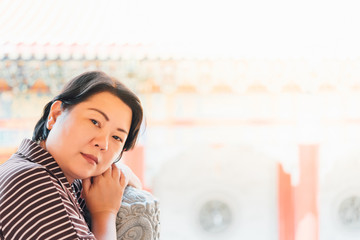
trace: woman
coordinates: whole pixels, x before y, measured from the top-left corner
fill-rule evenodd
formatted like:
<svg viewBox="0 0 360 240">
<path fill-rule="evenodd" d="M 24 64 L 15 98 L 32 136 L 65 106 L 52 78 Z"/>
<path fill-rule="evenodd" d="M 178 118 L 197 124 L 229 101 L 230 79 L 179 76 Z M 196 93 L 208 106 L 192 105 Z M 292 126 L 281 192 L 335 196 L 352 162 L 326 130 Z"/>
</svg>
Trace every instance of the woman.
<svg viewBox="0 0 360 240">
<path fill-rule="evenodd" d="M 116 215 L 120 207 L 122 195 L 125 187 L 129 181 L 114 163 L 119 160 L 123 152 L 132 149 L 136 141 L 142 120 L 143 114 L 141 103 L 134 93 L 120 83 L 101 72 L 89 72 L 76 77 L 67 84 L 61 93 L 45 106 L 43 115 L 36 125 L 32 140 L 26 139 L 22 142 L 17 152 L 7 161 L 0 166 L 0 239 L 116 239 L 116 232 L 115 225 Z M 130 184 L 137 185 L 137 178 L 127 169 L 130 180 Z M 84 215 L 84 210 L 89 210 L 91 221 L 86 221 Z"/>
</svg>

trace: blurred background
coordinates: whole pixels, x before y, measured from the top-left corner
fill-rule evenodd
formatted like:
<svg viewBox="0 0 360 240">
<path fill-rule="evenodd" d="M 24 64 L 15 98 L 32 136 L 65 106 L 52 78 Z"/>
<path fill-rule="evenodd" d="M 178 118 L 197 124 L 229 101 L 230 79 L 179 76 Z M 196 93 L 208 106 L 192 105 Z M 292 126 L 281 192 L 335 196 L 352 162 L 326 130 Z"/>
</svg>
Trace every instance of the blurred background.
<svg viewBox="0 0 360 240">
<path fill-rule="evenodd" d="M 90 70 L 101 70 L 123 82 L 139 95 L 144 106 L 146 122 L 136 148 L 125 155 L 123 160 L 139 175 L 146 189 L 150 191 L 161 201 L 161 240 L 239 239 L 274 240 L 346 240 L 358 239 L 360 235 L 360 37 L 358 27 L 360 20 L 357 1 L 339 1 L 231 0 L 193 1 L 137 0 L 100 1 L 96 0 L 61 1 L 31 0 L 0 0 L 0 164 L 10 157 L 24 137 L 31 138 L 33 128 L 47 102 L 60 91 L 64 84 L 78 74 Z"/>
</svg>

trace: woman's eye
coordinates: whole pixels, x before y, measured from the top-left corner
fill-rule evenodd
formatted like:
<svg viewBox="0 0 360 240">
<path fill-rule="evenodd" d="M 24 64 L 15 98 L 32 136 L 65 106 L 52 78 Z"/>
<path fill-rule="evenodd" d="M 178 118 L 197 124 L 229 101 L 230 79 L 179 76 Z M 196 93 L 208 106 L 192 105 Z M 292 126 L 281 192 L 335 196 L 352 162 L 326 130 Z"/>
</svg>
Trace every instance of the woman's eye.
<svg viewBox="0 0 360 240">
<path fill-rule="evenodd" d="M 121 138 L 117 136 L 113 136 L 114 139 L 118 141 L 122 142 L 122 139 Z"/>
<path fill-rule="evenodd" d="M 93 119 L 91 119 L 92 123 L 97 126 L 99 126 L 99 122 Z"/>
</svg>

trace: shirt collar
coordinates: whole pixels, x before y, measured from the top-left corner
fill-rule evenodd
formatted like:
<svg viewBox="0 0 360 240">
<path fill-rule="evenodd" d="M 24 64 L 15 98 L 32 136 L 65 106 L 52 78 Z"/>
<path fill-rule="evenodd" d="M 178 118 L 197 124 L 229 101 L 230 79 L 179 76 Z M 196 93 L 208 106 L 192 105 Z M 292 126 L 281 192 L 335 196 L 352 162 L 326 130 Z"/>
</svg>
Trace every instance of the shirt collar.
<svg viewBox="0 0 360 240">
<path fill-rule="evenodd" d="M 49 171 L 55 175 L 64 185 L 70 192 L 72 191 L 69 183 L 67 179 L 59 166 L 55 160 L 51 155 L 49 152 L 44 149 L 37 143 L 29 139 L 24 139 L 21 143 L 17 151 L 17 153 L 23 155 L 29 160 L 35 163 L 39 164 L 43 166 Z"/>
</svg>

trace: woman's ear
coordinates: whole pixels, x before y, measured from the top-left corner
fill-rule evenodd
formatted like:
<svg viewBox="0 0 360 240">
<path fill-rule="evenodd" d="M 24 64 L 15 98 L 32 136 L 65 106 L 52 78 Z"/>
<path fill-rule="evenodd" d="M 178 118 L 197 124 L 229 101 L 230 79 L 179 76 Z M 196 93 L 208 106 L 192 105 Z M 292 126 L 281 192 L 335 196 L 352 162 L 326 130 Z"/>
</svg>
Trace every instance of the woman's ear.
<svg viewBox="0 0 360 240">
<path fill-rule="evenodd" d="M 48 116 L 47 125 L 47 129 L 51 130 L 56 121 L 58 116 L 62 113 L 63 110 L 61 104 L 62 106 L 62 102 L 58 100 L 51 105 L 50 111 Z"/>
</svg>

